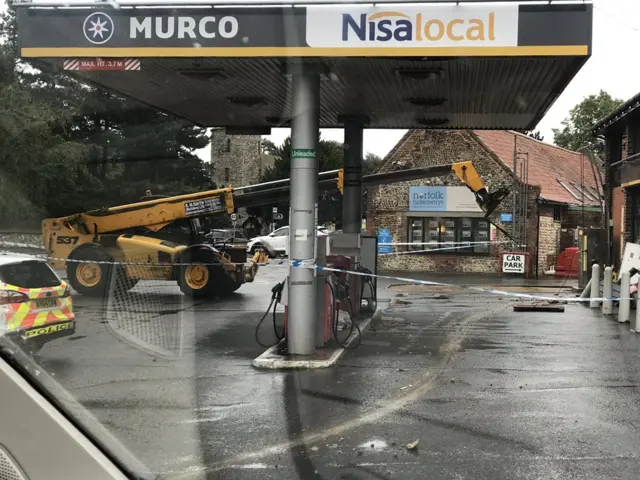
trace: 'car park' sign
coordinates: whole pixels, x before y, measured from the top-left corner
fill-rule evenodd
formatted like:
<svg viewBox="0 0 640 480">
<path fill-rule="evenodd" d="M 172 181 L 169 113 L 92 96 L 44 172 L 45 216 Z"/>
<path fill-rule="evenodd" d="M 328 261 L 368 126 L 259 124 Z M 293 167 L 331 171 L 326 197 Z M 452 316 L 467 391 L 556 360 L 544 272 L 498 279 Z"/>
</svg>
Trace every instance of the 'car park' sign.
<svg viewBox="0 0 640 480">
<path fill-rule="evenodd" d="M 526 255 L 523 253 L 503 253 L 502 273 L 525 273 L 525 263 Z"/>
</svg>

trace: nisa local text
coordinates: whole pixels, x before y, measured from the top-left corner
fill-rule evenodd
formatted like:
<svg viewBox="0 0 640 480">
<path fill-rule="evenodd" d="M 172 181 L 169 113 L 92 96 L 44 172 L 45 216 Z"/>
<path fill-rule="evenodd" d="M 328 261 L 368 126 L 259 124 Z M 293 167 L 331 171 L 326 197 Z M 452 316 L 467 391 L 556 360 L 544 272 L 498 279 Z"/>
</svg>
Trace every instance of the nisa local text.
<svg viewBox="0 0 640 480">
<path fill-rule="evenodd" d="M 414 17 L 398 11 L 385 11 L 369 15 L 363 14 L 354 17 L 350 14 L 342 14 L 342 41 L 346 41 L 358 39 L 362 41 L 428 41 L 435 42 L 443 40 L 458 41 L 495 41 L 495 13 L 491 12 L 484 18 L 471 18 L 467 19 L 457 18 L 446 20 L 431 18 L 418 12 Z"/>
</svg>

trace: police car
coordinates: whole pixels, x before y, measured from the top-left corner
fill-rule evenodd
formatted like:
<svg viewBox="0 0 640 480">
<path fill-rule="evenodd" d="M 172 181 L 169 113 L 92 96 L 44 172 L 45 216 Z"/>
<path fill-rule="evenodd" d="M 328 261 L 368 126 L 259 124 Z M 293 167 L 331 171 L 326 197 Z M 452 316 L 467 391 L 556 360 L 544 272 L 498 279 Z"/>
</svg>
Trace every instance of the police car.
<svg viewBox="0 0 640 480">
<path fill-rule="evenodd" d="M 73 312 L 70 286 L 63 282 L 45 260 L 30 256 L 13 254 L 0 254 L 0 336 L 22 344 L 32 351 L 38 351 L 45 343 L 56 338 L 73 335 L 75 331 L 75 318 Z"/>
</svg>

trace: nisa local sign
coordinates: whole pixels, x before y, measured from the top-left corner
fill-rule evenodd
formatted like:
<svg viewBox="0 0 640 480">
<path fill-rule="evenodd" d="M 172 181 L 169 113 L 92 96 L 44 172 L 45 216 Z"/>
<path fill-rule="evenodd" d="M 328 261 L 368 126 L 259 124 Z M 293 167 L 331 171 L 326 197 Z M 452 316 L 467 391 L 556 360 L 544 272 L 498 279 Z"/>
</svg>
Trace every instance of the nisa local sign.
<svg viewBox="0 0 640 480">
<path fill-rule="evenodd" d="M 362 8 L 354 7 L 347 10 L 338 8 L 309 8 L 307 20 L 307 42 L 314 47 L 329 47 L 374 46 L 378 47 L 473 46 L 516 46 L 518 38 L 518 5 L 437 5 L 429 4 L 418 6 L 409 6 L 402 8 Z"/>
<path fill-rule="evenodd" d="M 376 41 L 383 42 L 394 40 L 399 42 L 424 41 L 436 42 L 446 39 L 459 42 L 465 40 L 476 41 L 495 40 L 495 13 L 491 12 L 483 19 L 476 18 L 470 19 L 455 18 L 450 20 L 444 20 L 437 18 L 424 17 L 422 13 L 418 13 L 413 17 L 399 11 L 384 11 L 368 15 L 364 13 L 359 15 L 357 19 L 349 14 L 343 14 L 342 33 L 342 40 L 346 42 L 355 37 L 362 41 Z"/>
</svg>

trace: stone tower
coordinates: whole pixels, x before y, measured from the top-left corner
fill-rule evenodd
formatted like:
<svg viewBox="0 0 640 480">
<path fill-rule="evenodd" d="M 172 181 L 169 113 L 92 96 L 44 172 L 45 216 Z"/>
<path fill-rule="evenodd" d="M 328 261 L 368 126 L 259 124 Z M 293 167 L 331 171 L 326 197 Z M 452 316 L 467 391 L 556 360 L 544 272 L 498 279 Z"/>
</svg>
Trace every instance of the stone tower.
<svg viewBox="0 0 640 480">
<path fill-rule="evenodd" d="M 212 130 L 211 137 L 211 164 L 212 178 L 218 187 L 229 186 L 236 187 L 258 183 L 262 172 L 261 135 L 227 135 L 224 128 L 217 128 Z"/>
</svg>

